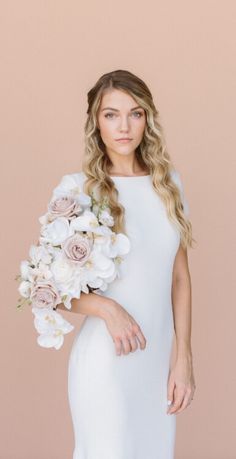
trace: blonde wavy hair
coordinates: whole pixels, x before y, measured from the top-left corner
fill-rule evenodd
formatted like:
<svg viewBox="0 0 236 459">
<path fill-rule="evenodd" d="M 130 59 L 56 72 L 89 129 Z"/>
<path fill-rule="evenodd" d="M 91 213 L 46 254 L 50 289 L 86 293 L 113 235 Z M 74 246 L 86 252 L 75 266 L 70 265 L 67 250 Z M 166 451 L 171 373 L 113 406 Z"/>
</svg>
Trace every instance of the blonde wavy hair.
<svg viewBox="0 0 236 459">
<path fill-rule="evenodd" d="M 193 247 L 192 226 L 191 222 L 185 216 L 179 188 L 172 179 L 170 173 L 172 168 L 174 168 L 167 150 L 162 127 L 159 120 L 159 113 L 154 104 L 151 93 L 146 85 L 140 78 L 128 71 L 124 70 L 117 70 L 105 74 L 101 76 L 93 87 L 89 91 L 87 95 L 88 104 L 87 115 L 87 119 L 85 125 L 85 153 L 82 168 L 87 178 L 84 184 L 84 192 L 90 194 L 96 189 L 99 194 L 99 199 L 106 199 L 111 211 L 114 221 L 113 231 L 127 233 L 125 225 L 125 208 L 118 201 L 118 191 L 112 178 L 108 175 L 112 164 L 110 159 L 106 152 L 106 147 L 102 140 L 98 126 L 97 120 L 97 116 L 103 94 L 105 90 L 119 89 L 131 95 L 136 102 L 143 108 L 146 114 L 146 124 L 143 137 L 141 142 L 135 151 L 137 160 L 141 167 L 148 171 L 151 176 L 153 187 L 166 206 L 168 218 L 176 225 L 180 232 L 181 243 L 184 248 Z"/>
</svg>

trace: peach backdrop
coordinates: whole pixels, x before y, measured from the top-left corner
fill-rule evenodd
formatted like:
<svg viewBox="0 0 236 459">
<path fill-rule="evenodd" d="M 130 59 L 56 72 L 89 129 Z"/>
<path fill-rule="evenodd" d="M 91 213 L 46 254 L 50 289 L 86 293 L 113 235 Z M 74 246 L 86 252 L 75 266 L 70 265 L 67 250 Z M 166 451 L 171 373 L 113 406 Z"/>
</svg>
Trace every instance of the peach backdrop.
<svg viewBox="0 0 236 459">
<path fill-rule="evenodd" d="M 121 68 L 130 70 L 145 80 L 152 92 L 161 115 L 169 151 L 182 176 L 197 245 L 194 250 L 189 250 L 189 259 L 193 288 L 193 319 L 192 342 L 197 390 L 191 406 L 177 416 L 176 459 L 232 459 L 236 457 L 235 431 L 235 305 L 233 287 L 233 274 L 235 270 L 235 155 L 236 148 L 235 135 L 235 25 L 236 5 L 234 1 L 217 2 L 212 0 L 146 1 L 113 2 L 104 0 L 97 2 L 61 1 L 8 1 L 1 7 L 1 141 L 1 182 L 3 201 L 1 247 L 2 304 L 1 327 L 1 432 L 0 459 L 72 459 L 73 435 L 67 395 L 67 365 L 74 332 L 66 336 L 63 348 L 59 351 L 40 348 L 37 344 L 30 308 L 16 313 L 17 291 L 18 283 L 13 279 L 19 271 L 20 260 L 27 258 L 29 245 L 37 240 L 39 228 L 38 217 L 43 214 L 52 191 L 64 174 L 80 170 L 83 151 L 83 133 L 87 104 L 86 93 L 102 73 Z M 69 318 L 78 330 L 82 316 L 67 312 Z"/>
</svg>

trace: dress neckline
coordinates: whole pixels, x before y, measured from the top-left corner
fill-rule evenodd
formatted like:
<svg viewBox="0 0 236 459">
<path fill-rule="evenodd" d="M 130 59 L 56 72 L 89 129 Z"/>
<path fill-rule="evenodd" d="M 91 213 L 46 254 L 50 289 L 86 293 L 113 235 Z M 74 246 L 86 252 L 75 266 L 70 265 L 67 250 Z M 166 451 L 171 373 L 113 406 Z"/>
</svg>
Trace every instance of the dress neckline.
<svg viewBox="0 0 236 459">
<path fill-rule="evenodd" d="M 142 175 L 126 176 L 115 176 L 109 175 L 109 177 L 113 179 L 114 178 L 129 179 L 140 178 L 149 177 L 152 175 L 150 174 L 145 174 L 147 175 Z"/>
<path fill-rule="evenodd" d="M 124 179 L 133 179 L 137 178 L 136 179 L 140 178 L 151 177 L 151 174 L 142 175 L 126 176 L 110 175 L 108 174 L 109 177 L 113 179 L 113 178 L 116 179 L 116 178 L 121 179 L 119 178 Z M 86 175 L 84 171 L 82 170 L 78 173 L 81 173 L 82 172 L 86 178 Z"/>
</svg>

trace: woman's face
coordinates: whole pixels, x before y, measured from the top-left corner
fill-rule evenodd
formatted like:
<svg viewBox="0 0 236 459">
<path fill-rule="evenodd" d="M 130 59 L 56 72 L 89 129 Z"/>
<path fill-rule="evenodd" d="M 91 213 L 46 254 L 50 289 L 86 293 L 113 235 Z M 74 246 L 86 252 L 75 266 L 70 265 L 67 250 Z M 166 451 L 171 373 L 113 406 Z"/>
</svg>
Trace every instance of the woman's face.
<svg viewBox="0 0 236 459">
<path fill-rule="evenodd" d="M 116 89 L 108 90 L 103 94 L 98 114 L 98 126 L 100 130 L 100 134 L 103 141 L 106 146 L 107 153 L 112 157 L 114 155 L 125 155 L 134 154 L 135 150 L 141 142 L 142 140 L 146 123 L 146 117 L 145 110 L 139 106 L 135 100 L 128 94 L 123 91 Z M 118 140 L 126 138 L 130 140 Z"/>
</svg>

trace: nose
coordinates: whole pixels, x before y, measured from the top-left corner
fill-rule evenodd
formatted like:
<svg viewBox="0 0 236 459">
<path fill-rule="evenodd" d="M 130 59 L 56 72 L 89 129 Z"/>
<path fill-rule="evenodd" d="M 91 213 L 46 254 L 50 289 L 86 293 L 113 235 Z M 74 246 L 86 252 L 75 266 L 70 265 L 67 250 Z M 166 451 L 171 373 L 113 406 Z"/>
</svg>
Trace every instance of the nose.
<svg viewBox="0 0 236 459">
<path fill-rule="evenodd" d="M 119 130 L 122 132 L 127 132 L 129 130 L 129 126 L 128 117 L 124 116 L 122 118 L 121 116 Z"/>
</svg>

